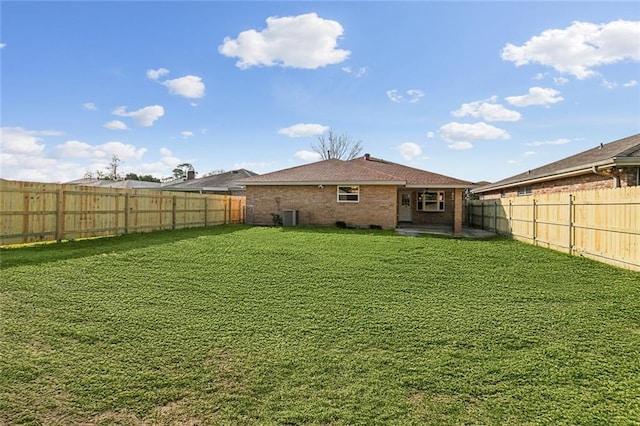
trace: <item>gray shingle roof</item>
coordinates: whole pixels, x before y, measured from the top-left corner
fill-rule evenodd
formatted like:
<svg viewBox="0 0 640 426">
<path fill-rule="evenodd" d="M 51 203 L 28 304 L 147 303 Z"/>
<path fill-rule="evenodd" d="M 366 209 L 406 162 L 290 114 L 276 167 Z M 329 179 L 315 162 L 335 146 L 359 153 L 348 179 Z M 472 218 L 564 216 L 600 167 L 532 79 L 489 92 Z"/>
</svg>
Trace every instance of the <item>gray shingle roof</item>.
<svg viewBox="0 0 640 426">
<path fill-rule="evenodd" d="M 625 164 L 640 165 L 640 133 L 632 136 L 597 146 L 577 154 L 501 180 L 473 190 L 475 194 L 499 188 L 526 184 L 531 181 L 543 179 L 551 179 L 555 176 L 560 176 L 567 173 L 583 171 L 587 173 L 595 166 L 617 166 Z"/>
<path fill-rule="evenodd" d="M 244 169 L 240 169 L 199 178 L 171 183 L 163 186 L 163 189 L 172 189 L 198 190 L 204 188 L 210 188 L 231 189 L 240 187 L 239 180 L 249 177 L 256 176 L 257 174 L 251 171 Z"/>
</svg>

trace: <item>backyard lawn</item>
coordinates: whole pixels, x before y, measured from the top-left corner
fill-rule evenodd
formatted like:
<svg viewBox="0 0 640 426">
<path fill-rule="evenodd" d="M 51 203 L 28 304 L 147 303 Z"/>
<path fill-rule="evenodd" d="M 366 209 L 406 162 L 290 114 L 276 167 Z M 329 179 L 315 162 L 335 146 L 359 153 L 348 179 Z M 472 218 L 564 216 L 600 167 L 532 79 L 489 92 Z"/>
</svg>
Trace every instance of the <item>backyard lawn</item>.
<svg viewBox="0 0 640 426">
<path fill-rule="evenodd" d="M 389 231 L 221 226 L 25 247 L 1 249 L 0 308 L 0 424 L 333 424 L 640 424 L 640 274 L 505 239 L 479 240 L 398 236 Z"/>
</svg>

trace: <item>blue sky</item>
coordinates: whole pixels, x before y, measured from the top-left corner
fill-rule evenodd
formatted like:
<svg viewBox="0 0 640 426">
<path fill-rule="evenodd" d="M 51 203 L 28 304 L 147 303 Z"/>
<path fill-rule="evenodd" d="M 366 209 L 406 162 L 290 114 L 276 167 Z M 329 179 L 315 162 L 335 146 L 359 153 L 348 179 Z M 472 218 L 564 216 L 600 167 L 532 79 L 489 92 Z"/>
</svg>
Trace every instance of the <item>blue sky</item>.
<svg viewBox="0 0 640 426">
<path fill-rule="evenodd" d="M 319 134 L 330 128 L 362 142 L 365 154 L 470 181 L 495 181 L 640 131 L 640 5 L 635 2 L 209 2 L 2 2 L 0 35 L 2 131 L 1 178 L 63 183 L 106 168 L 114 154 L 122 160 L 120 171 L 167 177 L 180 162 L 192 163 L 200 176 L 215 170 L 246 168 L 261 174 L 317 160 L 310 147 Z"/>
</svg>

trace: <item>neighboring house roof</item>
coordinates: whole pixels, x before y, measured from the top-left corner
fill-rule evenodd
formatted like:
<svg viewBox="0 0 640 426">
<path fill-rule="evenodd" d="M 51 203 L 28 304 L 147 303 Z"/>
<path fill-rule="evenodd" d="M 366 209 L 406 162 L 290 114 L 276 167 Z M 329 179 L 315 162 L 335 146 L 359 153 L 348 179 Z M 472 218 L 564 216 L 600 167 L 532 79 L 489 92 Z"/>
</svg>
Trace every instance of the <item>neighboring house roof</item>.
<svg viewBox="0 0 640 426">
<path fill-rule="evenodd" d="M 632 136 L 598 146 L 588 150 L 546 165 L 504 179 L 472 190 L 475 194 L 488 191 L 552 180 L 584 174 L 601 172 L 610 168 L 615 168 L 627 166 L 640 166 L 640 133 Z"/>
<path fill-rule="evenodd" d="M 327 185 L 348 184 L 404 185 L 411 187 L 424 187 L 428 186 L 449 187 L 470 187 L 473 183 L 373 158 L 367 154 L 363 157 L 349 161 L 345 161 L 337 159 L 330 159 L 278 171 L 241 180 L 240 183 L 247 185 L 312 185 L 323 184 Z"/>
<path fill-rule="evenodd" d="M 134 189 L 159 189 L 161 185 L 159 182 L 155 182 L 132 180 L 121 180 L 117 181 L 109 180 L 104 180 L 92 178 L 84 178 L 68 182 L 65 184 L 69 184 L 82 186 L 105 187 L 111 188 Z"/>
<path fill-rule="evenodd" d="M 189 180 L 184 180 L 163 185 L 162 190 L 193 191 L 222 191 L 243 190 L 242 185 L 238 183 L 239 180 L 247 177 L 258 176 L 254 172 L 244 169 L 240 169 L 222 173 Z"/>
</svg>

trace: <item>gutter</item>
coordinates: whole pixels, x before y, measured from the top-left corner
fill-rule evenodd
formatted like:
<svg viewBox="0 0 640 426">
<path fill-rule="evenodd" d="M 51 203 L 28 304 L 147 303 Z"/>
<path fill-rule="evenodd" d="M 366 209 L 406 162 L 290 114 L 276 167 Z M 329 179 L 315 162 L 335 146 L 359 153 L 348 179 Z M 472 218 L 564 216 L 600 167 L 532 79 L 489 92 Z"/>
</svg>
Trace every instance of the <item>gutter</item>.
<svg viewBox="0 0 640 426">
<path fill-rule="evenodd" d="M 595 163 L 577 168 L 567 169 L 552 175 L 543 176 L 536 178 L 510 182 L 494 186 L 487 186 L 472 190 L 470 191 L 474 194 L 524 185 L 549 181 L 563 178 L 576 176 L 585 174 L 596 173 L 602 168 L 607 167 L 613 167 L 631 165 L 640 165 L 640 159 L 636 160 L 628 157 L 619 159 L 614 157 L 614 158 Z"/>
</svg>

